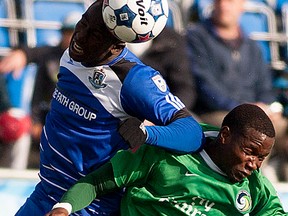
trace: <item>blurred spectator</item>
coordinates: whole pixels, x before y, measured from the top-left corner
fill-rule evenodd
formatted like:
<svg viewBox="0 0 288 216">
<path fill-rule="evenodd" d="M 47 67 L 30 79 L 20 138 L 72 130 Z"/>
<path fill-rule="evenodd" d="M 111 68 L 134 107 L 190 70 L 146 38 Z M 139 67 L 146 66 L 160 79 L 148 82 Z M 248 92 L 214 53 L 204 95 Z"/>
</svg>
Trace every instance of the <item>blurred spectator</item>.
<svg viewBox="0 0 288 216">
<path fill-rule="evenodd" d="M 198 4 L 199 0 L 172 0 L 175 2 L 179 5 L 183 19 L 184 27 L 186 27 L 191 21 L 195 21 L 194 16 L 197 15 L 194 10 L 194 7 Z"/>
<path fill-rule="evenodd" d="M 32 62 L 37 64 L 37 70 L 32 101 L 32 128 L 31 133 L 34 145 L 32 145 L 31 152 L 36 151 L 38 152 L 35 154 L 31 154 L 31 165 L 33 169 L 35 164 L 39 165 L 39 155 L 38 151 L 41 132 L 45 121 L 45 117 L 50 108 L 50 102 L 56 83 L 60 59 L 65 49 L 69 46 L 70 40 L 73 34 L 75 25 L 80 19 L 82 14 L 79 12 L 71 12 L 64 18 L 62 28 L 61 30 L 62 36 L 60 43 L 56 46 L 44 46 L 32 48 L 26 47 L 15 49 L 6 57 L 0 62 L 0 73 L 8 73 L 12 71 L 14 77 L 18 77 L 23 69 L 27 64 Z"/>
<path fill-rule="evenodd" d="M 133 52 L 146 64 L 150 66 L 159 71 L 166 81 L 172 93 L 179 97 L 189 110 L 192 110 L 196 101 L 196 90 L 193 78 L 190 72 L 190 65 L 189 60 L 187 54 L 187 45 L 184 37 L 180 33 L 176 32 L 173 28 L 169 27 L 165 27 L 161 33 L 154 39 L 143 44 L 128 44 L 129 49 Z M 193 117 L 197 118 L 196 116 Z"/>
<path fill-rule="evenodd" d="M 7 155 L 10 151 L 11 153 L 11 147 L 9 147 L 9 144 L 5 142 L 5 137 L 6 131 L 4 134 L 4 131 L 5 125 L 0 125 L 0 167 L 5 167 L 9 166 L 10 162 Z M 0 74 L 0 121 L 3 122 L 1 120 L 4 113 L 7 112 L 10 107 L 10 103 L 7 90 L 6 85 L 5 77 L 4 76 Z"/>
<path fill-rule="evenodd" d="M 26 139 L 25 135 L 29 132 L 30 128 L 30 117 L 25 114 L 25 113 L 18 109 L 12 108 L 10 103 L 6 86 L 6 81 L 4 75 L 0 74 L 0 167 L 21 169 L 26 167 L 27 163 L 28 152 L 20 151 L 25 143 L 21 143 L 21 139 Z M 21 152 L 21 154 L 17 155 L 17 152 Z"/>
<path fill-rule="evenodd" d="M 8 110 L 11 106 L 9 99 L 9 98 L 6 86 L 5 76 L 1 74 L 0 75 L 0 113 L 4 113 L 3 112 Z"/>
<path fill-rule="evenodd" d="M 287 150 L 285 146 L 287 142 L 287 121 L 282 114 L 283 109 L 280 103 L 275 102 L 277 98 L 272 85 L 272 72 L 269 67 L 265 62 L 258 44 L 247 37 L 243 32 L 239 24 L 241 15 L 243 13 L 245 0 L 215 0 L 211 17 L 199 23 L 189 26 L 187 30 L 187 36 L 189 48 L 189 54 L 191 54 L 191 71 L 195 78 L 197 87 L 198 99 L 194 110 L 204 122 L 219 126 L 227 112 L 242 103 L 254 103 L 261 107 L 269 116 L 273 122 L 277 132 L 275 150 L 275 158 L 279 161 L 277 171 L 283 169 L 283 166 L 287 166 L 288 155 L 283 156 L 283 153 Z M 282 180 L 288 180 L 288 176 L 282 176 L 278 173 L 274 178 L 278 177 Z"/>
</svg>

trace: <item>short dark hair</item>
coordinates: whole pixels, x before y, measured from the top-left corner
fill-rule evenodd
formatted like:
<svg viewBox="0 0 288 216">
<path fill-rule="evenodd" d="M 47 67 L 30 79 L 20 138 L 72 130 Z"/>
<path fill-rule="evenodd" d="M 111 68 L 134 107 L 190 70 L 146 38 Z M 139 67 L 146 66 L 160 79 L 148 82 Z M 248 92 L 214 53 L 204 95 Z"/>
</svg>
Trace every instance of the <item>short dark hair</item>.
<svg viewBox="0 0 288 216">
<path fill-rule="evenodd" d="M 266 135 L 271 138 L 275 138 L 275 130 L 272 122 L 265 112 L 259 107 L 257 105 L 249 104 L 242 104 L 238 106 L 237 106 L 226 115 L 223 121 L 222 126 L 228 126 L 233 134 L 233 132 L 240 133 L 244 133 L 248 130 L 246 129 L 252 128 Z"/>
</svg>

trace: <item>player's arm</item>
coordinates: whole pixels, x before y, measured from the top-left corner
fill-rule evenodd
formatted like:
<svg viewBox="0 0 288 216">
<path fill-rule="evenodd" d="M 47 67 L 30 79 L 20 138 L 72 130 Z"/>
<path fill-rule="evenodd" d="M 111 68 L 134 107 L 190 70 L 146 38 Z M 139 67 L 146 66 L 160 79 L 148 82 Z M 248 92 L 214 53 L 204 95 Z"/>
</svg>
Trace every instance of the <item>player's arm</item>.
<svg viewBox="0 0 288 216">
<path fill-rule="evenodd" d="M 114 190 L 118 188 L 116 184 L 114 179 L 112 166 L 110 162 L 108 162 L 95 171 L 89 174 L 82 178 L 65 193 L 61 199 L 60 202 L 55 205 L 52 209 L 46 216 L 66 216 L 70 214 L 78 211 L 84 208 L 90 204 L 98 195 L 107 193 Z"/>
<path fill-rule="evenodd" d="M 140 146 L 145 143 L 148 144 L 165 148 L 166 149 L 179 152 L 194 152 L 200 149 L 203 142 L 204 136 L 202 130 L 200 126 L 192 116 L 186 115 L 188 116 L 177 118 L 167 125 L 163 126 L 159 126 L 155 125 L 145 126 L 139 119 L 135 118 L 130 118 L 120 123 L 119 130 L 120 134 L 129 145 L 132 149 Z M 183 112 L 179 112 L 180 115 L 185 113 L 184 109 Z"/>
<path fill-rule="evenodd" d="M 48 216 L 66 216 L 73 212 L 75 212 L 88 206 L 97 196 L 111 192 L 117 189 L 137 184 L 138 185 L 143 184 L 147 181 L 149 181 L 149 173 L 154 171 L 153 170 L 154 165 L 163 159 L 165 155 L 165 152 L 159 149 L 144 145 L 136 153 L 126 150 L 119 151 L 112 157 L 110 161 L 91 173 L 82 178 L 64 194 L 59 203 L 54 206 L 52 211 L 45 215 Z M 151 159 L 152 154 L 153 158 Z"/>
<path fill-rule="evenodd" d="M 125 78 L 121 92 L 121 100 L 122 106 L 127 113 L 135 118 L 125 120 L 120 124 L 119 131 L 123 138 L 131 147 L 140 145 L 144 143 L 165 148 L 171 150 L 178 152 L 192 152 L 196 151 L 201 147 L 203 135 L 202 130 L 198 122 L 193 117 L 179 98 L 171 93 L 165 81 L 159 73 L 151 68 L 142 65 L 138 65 L 133 67 Z M 148 126 L 144 127 L 139 120 L 143 121 L 145 119 L 155 124 L 152 126 Z M 139 88 L 139 83 L 141 83 L 142 88 Z"/>
<path fill-rule="evenodd" d="M 201 127 L 195 119 L 190 115 L 186 109 L 178 111 L 174 117 L 168 125 L 163 126 L 159 126 L 155 125 L 146 127 L 147 135 L 146 143 L 152 145 L 162 147 L 171 150 L 181 152 L 195 152 L 201 147 L 203 138 L 204 138 Z"/>
</svg>

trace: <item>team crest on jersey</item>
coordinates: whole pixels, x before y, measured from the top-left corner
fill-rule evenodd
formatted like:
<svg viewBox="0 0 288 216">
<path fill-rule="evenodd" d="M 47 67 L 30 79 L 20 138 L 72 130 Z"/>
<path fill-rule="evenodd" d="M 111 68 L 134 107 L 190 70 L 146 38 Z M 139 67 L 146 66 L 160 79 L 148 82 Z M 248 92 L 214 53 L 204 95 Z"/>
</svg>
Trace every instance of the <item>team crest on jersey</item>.
<svg viewBox="0 0 288 216">
<path fill-rule="evenodd" d="M 95 89 L 104 88 L 108 85 L 104 83 L 106 76 L 106 75 L 103 70 L 103 68 L 97 68 L 94 70 L 93 77 L 90 76 L 88 77 L 89 81 L 91 84 Z"/>
<path fill-rule="evenodd" d="M 252 201 L 251 196 L 247 191 L 243 190 L 242 190 L 240 191 L 239 191 L 236 197 L 236 201 L 235 204 L 237 209 L 242 213 L 249 213 L 252 207 Z"/>
<path fill-rule="evenodd" d="M 162 76 L 158 74 L 159 75 L 157 75 L 153 77 L 152 78 L 153 82 L 155 83 L 157 87 L 160 91 L 165 92 L 167 91 L 167 86 L 165 81 Z"/>
</svg>

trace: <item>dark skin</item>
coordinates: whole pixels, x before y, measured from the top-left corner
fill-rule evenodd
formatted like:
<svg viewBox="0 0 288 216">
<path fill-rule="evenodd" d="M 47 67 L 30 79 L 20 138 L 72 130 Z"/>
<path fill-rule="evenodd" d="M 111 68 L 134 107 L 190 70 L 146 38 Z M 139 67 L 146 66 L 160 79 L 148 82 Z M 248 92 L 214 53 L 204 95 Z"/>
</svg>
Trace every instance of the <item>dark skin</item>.
<svg viewBox="0 0 288 216">
<path fill-rule="evenodd" d="M 216 140 L 212 141 L 209 145 L 205 146 L 205 150 L 211 158 L 216 165 L 225 173 L 230 181 L 234 183 L 242 181 L 245 178 L 251 175 L 253 171 L 259 169 L 263 161 L 270 153 L 275 141 L 275 138 L 268 137 L 268 136 L 252 128 L 248 128 L 244 136 L 242 136 L 236 133 L 232 133 L 229 127 L 225 126 L 222 127 L 218 136 Z M 225 154 L 225 157 L 223 157 L 223 152 L 229 152 L 229 154 Z"/>
<path fill-rule="evenodd" d="M 100 54 L 99 59 L 103 58 L 107 52 L 111 52 L 111 57 L 110 55 L 107 59 L 103 59 L 100 63 L 99 61 L 99 65 L 103 65 L 106 64 L 114 59 L 119 55 L 120 55 L 123 49 L 120 47 L 115 45 L 111 45 L 105 53 Z"/>
<path fill-rule="evenodd" d="M 104 22 L 101 14 L 102 6 L 102 1 L 95 1 L 82 16 L 81 20 L 77 23 L 71 41 L 69 48 L 69 54 L 72 59 L 83 64 L 88 67 L 92 67 L 106 63 L 108 59 L 113 59 L 113 53 L 109 52 L 114 48 L 117 47 L 122 50 L 125 44 L 113 36 L 113 35 L 107 28 Z"/>
</svg>

